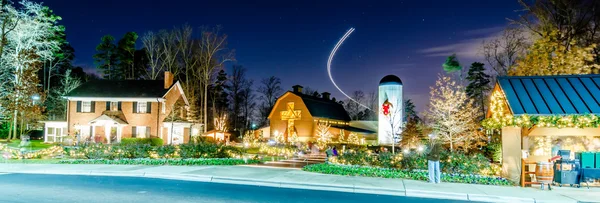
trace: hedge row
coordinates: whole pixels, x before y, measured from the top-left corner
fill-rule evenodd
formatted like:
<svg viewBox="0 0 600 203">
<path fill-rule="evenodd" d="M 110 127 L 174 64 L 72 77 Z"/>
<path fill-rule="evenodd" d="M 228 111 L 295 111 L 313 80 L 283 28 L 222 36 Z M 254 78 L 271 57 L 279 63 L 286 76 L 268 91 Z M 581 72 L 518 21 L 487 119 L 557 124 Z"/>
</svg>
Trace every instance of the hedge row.
<svg viewBox="0 0 600 203">
<path fill-rule="evenodd" d="M 253 164 L 257 164 L 261 161 L 251 159 L 243 160 L 245 159 L 227 158 L 199 159 L 153 159 L 143 158 L 141 159 L 116 159 L 112 160 L 102 159 L 73 159 L 61 160 L 57 163 L 64 164 L 99 164 L 122 165 L 178 165 L 183 166 L 206 165 L 230 165 Z"/>
<path fill-rule="evenodd" d="M 390 178 L 407 179 L 427 181 L 428 179 L 428 171 L 406 171 L 397 169 L 385 168 L 380 168 L 364 166 L 354 166 L 331 164 L 315 164 L 305 166 L 302 170 L 310 172 L 316 172 L 318 173 L 351 176 L 377 177 L 386 178 Z M 476 184 L 495 185 L 514 185 L 506 179 L 499 177 L 487 176 L 468 174 L 455 174 L 441 173 L 441 182 L 464 183 Z"/>
</svg>

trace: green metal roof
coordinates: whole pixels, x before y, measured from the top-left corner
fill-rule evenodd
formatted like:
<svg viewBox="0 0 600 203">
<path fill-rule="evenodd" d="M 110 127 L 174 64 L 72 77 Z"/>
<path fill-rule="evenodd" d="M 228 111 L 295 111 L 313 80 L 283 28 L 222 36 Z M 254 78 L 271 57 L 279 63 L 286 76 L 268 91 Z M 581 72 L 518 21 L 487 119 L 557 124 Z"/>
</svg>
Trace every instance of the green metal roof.
<svg viewBox="0 0 600 203">
<path fill-rule="evenodd" d="M 561 76 L 518 76 L 498 77 L 498 83 L 505 94 L 510 108 L 515 115 L 526 114 L 532 115 L 557 114 L 584 114 L 589 113 L 596 114 L 600 114 L 600 75 L 563 75 Z"/>
</svg>

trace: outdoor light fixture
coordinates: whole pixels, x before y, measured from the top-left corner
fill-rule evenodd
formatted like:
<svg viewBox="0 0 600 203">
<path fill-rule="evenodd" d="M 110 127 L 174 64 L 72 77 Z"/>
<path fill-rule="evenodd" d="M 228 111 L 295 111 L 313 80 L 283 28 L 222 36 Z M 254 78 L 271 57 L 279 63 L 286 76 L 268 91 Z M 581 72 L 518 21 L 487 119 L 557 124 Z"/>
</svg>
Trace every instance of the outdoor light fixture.
<svg viewBox="0 0 600 203">
<path fill-rule="evenodd" d="M 422 152 L 424 150 L 423 146 L 419 146 L 417 149 L 417 151 Z"/>
<path fill-rule="evenodd" d="M 408 148 L 407 148 L 402 151 L 405 153 L 409 153 L 410 152 Z"/>
</svg>

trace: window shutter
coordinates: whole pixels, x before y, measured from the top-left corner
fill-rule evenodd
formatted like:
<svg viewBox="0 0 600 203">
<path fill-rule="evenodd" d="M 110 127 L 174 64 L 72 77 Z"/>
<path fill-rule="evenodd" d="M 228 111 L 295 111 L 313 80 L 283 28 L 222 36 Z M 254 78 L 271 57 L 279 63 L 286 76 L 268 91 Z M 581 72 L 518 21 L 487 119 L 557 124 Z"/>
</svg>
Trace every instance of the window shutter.
<svg viewBox="0 0 600 203">
<path fill-rule="evenodd" d="M 91 111 L 89 112 L 94 113 L 95 111 L 95 101 L 91 101 Z"/>
<path fill-rule="evenodd" d="M 118 105 L 118 110 L 121 111 L 121 102 L 119 100 Z"/>
<path fill-rule="evenodd" d="M 150 138 L 150 126 L 146 126 L 146 138 Z"/>
<path fill-rule="evenodd" d="M 110 106 L 111 102 L 110 101 L 106 101 L 106 111 L 110 111 L 111 110 L 110 108 L 111 104 Z"/>
<path fill-rule="evenodd" d="M 83 101 L 77 101 L 76 104 L 76 112 L 81 112 L 82 102 Z"/>
<path fill-rule="evenodd" d="M 147 102 L 147 106 L 146 113 L 150 114 L 151 112 L 151 108 L 152 104 L 151 106 L 152 102 Z"/>
<path fill-rule="evenodd" d="M 137 102 L 133 102 L 133 113 L 137 113 Z"/>
<path fill-rule="evenodd" d="M 130 137 L 135 138 L 137 134 L 137 131 L 136 126 L 132 126 L 132 136 Z"/>
</svg>

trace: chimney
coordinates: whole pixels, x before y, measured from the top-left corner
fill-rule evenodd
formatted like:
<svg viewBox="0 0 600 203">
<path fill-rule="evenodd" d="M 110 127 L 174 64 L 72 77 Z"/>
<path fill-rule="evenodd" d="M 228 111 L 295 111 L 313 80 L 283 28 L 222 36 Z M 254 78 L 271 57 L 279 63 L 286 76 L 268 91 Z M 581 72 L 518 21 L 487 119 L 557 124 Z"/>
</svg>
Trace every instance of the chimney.
<svg viewBox="0 0 600 203">
<path fill-rule="evenodd" d="M 328 92 L 322 92 L 322 94 L 321 94 L 323 99 L 328 100 L 330 100 L 330 95 L 332 95 Z"/>
<path fill-rule="evenodd" d="M 169 71 L 165 71 L 164 76 L 164 89 L 168 89 L 172 86 L 173 82 L 173 76 L 171 72 Z"/>
<path fill-rule="evenodd" d="M 294 85 L 293 87 L 292 85 L 293 91 L 294 93 L 298 93 L 302 94 L 303 88 L 302 86 L 298 85 Z"/>
</svg>

